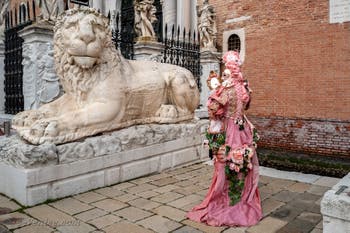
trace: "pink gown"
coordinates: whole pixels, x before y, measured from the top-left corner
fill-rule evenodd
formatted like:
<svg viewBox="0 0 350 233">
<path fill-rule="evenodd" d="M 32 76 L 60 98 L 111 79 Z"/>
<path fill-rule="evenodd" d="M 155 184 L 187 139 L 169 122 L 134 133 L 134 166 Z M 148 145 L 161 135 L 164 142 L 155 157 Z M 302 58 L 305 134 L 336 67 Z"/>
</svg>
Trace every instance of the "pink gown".
<svg viewBox="0 0 350 233">
<path fill-rule="evenodd" d="M 245 178 L 245 184 L 242 192 L 241 199 L 237 204 L 230 206 L 230 199 L 228 195 L 228 182 L 226 178 L 225 171 L 226 163 L 214 159 L 214 173 L 208 193 L 202 203 L 192 209 L 187 215 L 188 218 L 197 222 L 202 222 L 212 226 L 249 226 L 257 224 L 262 217 L 262 212 L 258 188 L 259 168 L 258 160 L 255 152 L 252 160 L 253 168 L 250 170 Z M 232 148 L 236 148 L 245 144 L 250 145 L 253 143 L 252 125 L 243 114 L 244 114 L 242 109 L 237 101 L 237 88 L 230 86 L 233 88 L 228 88 L 218 97 L 213 96 L 224 108 L 225 116 L 223 121 L 226 129 L 226 143 Z M 239 126 L 234 120 L 237 115 L 246 119 L 243 130 L 239 130 Z M 210 106 L 211 101 L 207 102 Z"/>
</svg>

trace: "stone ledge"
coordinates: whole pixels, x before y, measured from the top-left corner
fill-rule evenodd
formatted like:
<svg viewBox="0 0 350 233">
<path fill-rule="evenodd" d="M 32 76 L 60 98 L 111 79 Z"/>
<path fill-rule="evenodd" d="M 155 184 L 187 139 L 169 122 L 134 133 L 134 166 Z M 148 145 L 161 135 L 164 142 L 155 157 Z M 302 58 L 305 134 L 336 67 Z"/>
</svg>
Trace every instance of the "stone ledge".
<svg viewBox="0 0 350 233">
<path fill-rule="evenodd" d="M 324 195 L 321 202 L 321 212 L 323 216 L 323 225 L 324 233 L 333 233 L 335 228 L 340 232 L 347 232 L 350 228 L 350 211 L 349 213 L 350 205 L 350 196 L 347 194 L 350 193 L 350 173 L 342 179 L 341 179 L 339 183 L 333 186 L 331 190 L 327 191 Z M 348 187 L 342 191 L 339 195 L 337 192 L 342 186 Z"/>
</svg>

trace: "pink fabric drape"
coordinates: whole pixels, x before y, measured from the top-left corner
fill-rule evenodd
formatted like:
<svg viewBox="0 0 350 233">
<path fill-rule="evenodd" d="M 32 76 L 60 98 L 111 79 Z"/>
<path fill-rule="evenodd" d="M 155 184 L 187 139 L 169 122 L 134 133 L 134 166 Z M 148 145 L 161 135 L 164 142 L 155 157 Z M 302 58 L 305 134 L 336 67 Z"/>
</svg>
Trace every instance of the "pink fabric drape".
<svg viewBox="0 0 350 233">
<path fill-rule="evenodd" d="M 248 226 L 255 225 L 262 217 L 262 212 L 259 191 L 258 192 L 259 167 L 256 152 L 252 158 L 253 168 L 248 173 L 245 179 L 245 183 L 240 202 L 233 206 L 229 206 L 228 183 L 225 173 L 225 163 L 217 161 L 214 162 L 214 175 L 208 192 L 202 203 L 192 209 L 187 215 L 188 218 L 197 222 L 203 222 L 212 226 Z M 244 130 L 240 131 L 237 124 L 230 118 L 226 118 L 226 144 L 230 145 L 232 148 L 236 148 L 246 144 L 251 145 L 253 138 L 250 121 L 244 124 Z"/>
</svg>

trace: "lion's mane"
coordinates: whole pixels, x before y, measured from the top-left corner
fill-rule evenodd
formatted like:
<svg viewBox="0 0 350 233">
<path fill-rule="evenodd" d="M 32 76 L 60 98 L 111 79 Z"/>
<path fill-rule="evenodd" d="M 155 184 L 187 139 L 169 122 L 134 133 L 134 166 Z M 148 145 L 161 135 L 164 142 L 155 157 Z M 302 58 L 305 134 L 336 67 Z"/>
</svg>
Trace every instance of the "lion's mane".
<svg viewBox="0 0 350 233">
<path fill-rule="evenodd" d="M 96 16 L 104 18 L 104 22 L 106 37 L 107 37 L 104 45 L 102 55 L 95 66 L 90 69 L 83 69 L 76 65 L 72 64 L 72 57 L 67 52 L 63 42 L 62 30 L 64 29 L 64 23 L 68 16 L 70 16 L 79 13 L 79 9 L 72 9 L 65 12 L 58 17 L 54 30 L 55 34 L 54 41 L 56 72 L 61 82 L 64 92 L 73 95 L 78 105 L 83 103 L 87 94 L 91 89 L 95 83 L 109 76 L 113 71 L 113 74 L 119 70 L 121 63 L 126 63 L 119 50 L 117 51 L 111 38 L 111 31 L 109 27 L 109 23 L 108 18 L 100 14 L 97 10 L 89 8 L 83 10 L 88 12 L 87 13 L 96 15 Z M 102 68 L 102 66 L 107 66 L 106 68 Z M 100 72 L 101 69 L 104 73 Z"/>
</svg>

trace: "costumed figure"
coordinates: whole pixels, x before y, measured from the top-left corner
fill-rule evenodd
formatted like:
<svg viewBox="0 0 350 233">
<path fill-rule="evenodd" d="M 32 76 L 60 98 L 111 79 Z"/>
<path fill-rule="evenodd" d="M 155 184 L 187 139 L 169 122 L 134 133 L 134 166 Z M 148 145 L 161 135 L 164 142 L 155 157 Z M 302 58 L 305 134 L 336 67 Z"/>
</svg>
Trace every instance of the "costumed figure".
<svg viewBox="0 0 350 233">
<path fill-rule="evenodd" d="M 135 28 L 136 34 L 140 37 L 150 37 L 154 38 L 155 37 L 155 33 L 152 24 L 153 23 L 157 20 L 155 13 L 156 13 L 156 8 L 153 4 L 155 0 L 138 0 L 136 1 L 135 2 Z"/>
<path fill-rule="evenodd" d="M 192 209 L 187 215 L 188 218 L 197 222 L 203 222 L 212 226 L 248 226 L 255 225 L 262 217 L 262 212 L 258 187 L 258 182 L 259 174 L 258 169 L 259 165 L 256 153 L 256 143 L 259 138 L 255 129 L 244 114 L 249 105 L 251 91 L 248 86 L 248 82 L 244 80 L 240 68 L 241 64 L 238 53 L 234 51 L 229 51 L 224 54 L 223 59 L 226 68 L 222 76 L 223 81 L 219 87 L 210 94 L 207 104 L 209 114 L 210 122 L 206 135 L 208 139 L 209 148 L 214 158 L 214 175 L 208 192 L 202 203 Z M 220 131 L 213 131 L 213 122 L 217 125 L 221 123 Z M 220 127 L 214 127 L 216 130 Z"/>
</svg>

